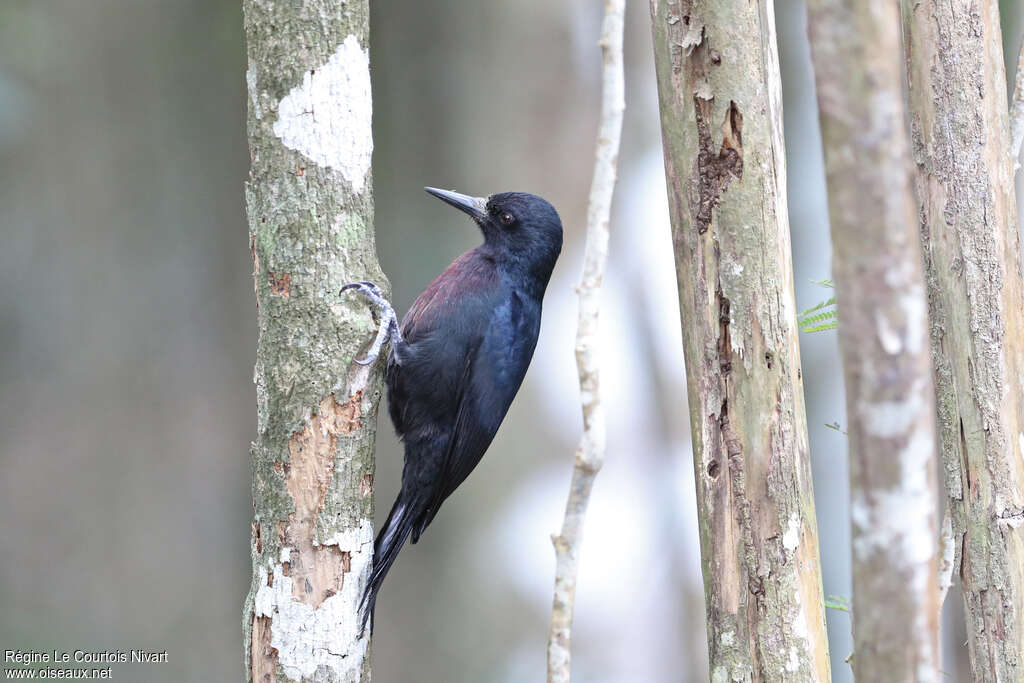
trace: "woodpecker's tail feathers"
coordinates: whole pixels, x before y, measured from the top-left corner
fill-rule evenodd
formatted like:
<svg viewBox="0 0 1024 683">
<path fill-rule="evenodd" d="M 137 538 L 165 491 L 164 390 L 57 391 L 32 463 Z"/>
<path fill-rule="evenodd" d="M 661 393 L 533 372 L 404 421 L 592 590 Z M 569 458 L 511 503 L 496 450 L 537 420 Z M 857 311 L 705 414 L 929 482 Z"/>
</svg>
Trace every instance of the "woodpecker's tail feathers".
<svg viewBox="0 0 1024 683">
<path fill-rule="evenodd" d="M 388 572 L 405 542 L 416 525 L 417 514 L 415 506 L 404 500 L 400 493 L 393 506 L 383 527 L 375 540 L 372 572 L 366 587 L 360 604 L 361 618 L 361 631 L 365 630 L 367 620 L 371 625 L 371 633 L 373 628 L 373 617 L 377 595 Z"/>
</svg>

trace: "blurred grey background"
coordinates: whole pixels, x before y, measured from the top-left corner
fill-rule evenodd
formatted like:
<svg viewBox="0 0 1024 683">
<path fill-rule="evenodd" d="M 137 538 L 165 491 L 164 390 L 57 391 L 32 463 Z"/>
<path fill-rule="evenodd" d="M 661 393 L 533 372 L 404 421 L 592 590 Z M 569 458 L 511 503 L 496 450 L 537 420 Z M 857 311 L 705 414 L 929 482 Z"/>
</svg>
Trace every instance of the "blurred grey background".
<svg viewBox="0 0 1024 683">
<path fill-rule="evenodd" d="M 250 476 L 246 451 L 255 431 L 254 361 L 256 316 L 242 187 L 247 170 L 243 31 L 238 0 L 1 0 L 0 19 L 0 649 L 150 649 L 170 651 L 168 664 L 114 666 L 115 681 L 235 681 L 243 677 L 240 622 L 249 569 Z M 405 549 L 381 596 L 373 655 L 375 681 L 542 681 L 553 566 L 549 535 L 559 525 L 580 425 L 572 350 L 582 231 L 598 111 L 600 2 L 525 0 L 373 3 L 372 48 L 378 248 L 401 311 L 452 258 L 479 240 L 472 224 L 421 192 L 425 183 L 480 195 L 514 188 L 542 193 L 561 210 L 568 239 L 547 298 L 543 334 L 529 377 L 487 458 L 417 546 Z M 708 677 L 684 377 L 661 158 L 647 3 L 634 2 L 628 7 L 626 119 L 602 325 L 611 451 L 592 498 L 577 605 L 574 670 L 579 682 L 697 681 Z M 798 309 L 829 296 L 811 281 L 829 277 L 829 244 L 820 145 L 802 1 L 780 0 L 776 6 L 785 97 L 790 203 Z M 849 596 L 846 443 L 824 424 L 845 421 L 834 333 L 818 333 L 801 339 L 826 593 Z M 401 456 L 389 424 L 382 420 L 378 450 L 377 507 L 383 517 L 398 487 Z M 968 680 L 958 594 L 948 600 L 944 669 L 952 680 Z M 849 615 L 828 610 L 834 679 L 848 682 Z M 1003 3 L 1008 65 L 1012 74 L 1022 28 L 1021 8 L 1012 0 Z"/>
</svg>

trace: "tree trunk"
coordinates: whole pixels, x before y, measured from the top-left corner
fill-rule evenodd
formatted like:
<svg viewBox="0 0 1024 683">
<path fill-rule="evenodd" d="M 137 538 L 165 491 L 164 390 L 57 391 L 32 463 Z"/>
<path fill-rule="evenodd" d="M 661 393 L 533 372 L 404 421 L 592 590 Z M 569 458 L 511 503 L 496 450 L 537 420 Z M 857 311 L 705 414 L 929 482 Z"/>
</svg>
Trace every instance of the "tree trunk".
<svg viewBox="0 0 1024 683">
<path fill-rule="evenodd" d="M 669 201 L 672 219 L 685 352 L 706 599 L 711 676 L 713 681 L 764 680 L 820 681 L 830 679 L 817 538 L 794 306 L 782 125 L 781 90 L 772 2 L 739 0 L 651 0 L 651 11 Z"/>
<path fill-rule="evenodd" d="M 941 453 L 967 618 L 971 664 L 975 681 L 1009 681 L 1024 678 L 1024 527 L 1024 302 L 1008 122 L 1008 106 L 997 0 L 916 0 L 904 2 L 905 41 L 908 55 L 911 124 L 923 259 L 927 285 Z"/>
<path fill-rule="evenodd" d="M 809 27 L 825 156 L 840 336 L 849 427 L 855 678 L 864 681 L 939 681 L 937 553 L 938 539 L 934 400 L 928 347 L 925 292 L 916 233 L 905 113 L 898 5 L 890 0 L 812 0 L 809 4 Z"/>
<path fill-rule="evenodd" d="M 372 149 L 367 0 L 243 0 L 248 54 L 248 126 L 251 168 L 246 194 L 259 320 L 259 338 L 255 375 L 258 403 L 258 436 L 252 448 L 254 517 L 252 546 L 253 576 L 244 615 L 247 678 L 251 681 L 369 681 L 368 633 L 360 635 L 357 609 L 373 556 L 372 498 L 376 412 L 381 390 L 379 366 L 368 368 L 350 363 L 377 329 L 361 297 L 338 295 L 348 281 L 369 279 L 384 284 L 373 244 L 370 157 Z"/>
</svg>

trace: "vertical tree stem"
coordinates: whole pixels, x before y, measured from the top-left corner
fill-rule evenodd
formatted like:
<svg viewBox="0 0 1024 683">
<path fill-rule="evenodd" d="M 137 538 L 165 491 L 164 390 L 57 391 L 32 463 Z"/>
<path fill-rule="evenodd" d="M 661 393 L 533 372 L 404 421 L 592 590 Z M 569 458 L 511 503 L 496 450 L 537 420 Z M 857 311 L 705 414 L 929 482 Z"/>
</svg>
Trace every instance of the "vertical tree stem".
<svg viewBox="0 0 1024 683">
<path fill-rule="evenodd" d="M 251 168 L 246 194 L 258 313 L 259 337 L 255 375 L 258 404 L 258 434 L 252 448 L 254 518 L 252 545 L 253 577 L 243 616 L 248 681 L 369 681 L 368 634 L 360 634 L 356 611 L 372 560 L 373 445 L 380 388 L 380 370 L 351 364 L 354 355 L 374 336 L 375 326 L 362 298 L 338 295 L 348 281 L 369 279 L 384 283 L 376 258 L 373 236 L 370 155 L 372 149 L 367 0 L 243 0 L 248 56 L 248 126 Z"/>
<path fill-rule="evenodd" d="M 683 331 L 706 602 L 711 675 L 714 681 L 826 681 L 830 678 L 817 536 L 796 325 L 787 207 L 781 88 L 772 0 L 651 0 L 651 12 L 665 160 Z"/>
<path fill-rule="evenodd" d="M 584 424 L 581 442 L 576 452 L 571 484 L 561 531 L 552 537 L 556 554 L 556 573 L 547 654 L 548 683 L 567 683 L 570 679 L 570 652 L 571 630 L 583 524 L 593 481 L 604 460 L 606 447 L 605 420 L 601 401 L 598 364 L 599 300 L 608 248 L 610 216 L 625 103 L 624 93 L 623 42 L 625 0 L 605 0 L 601 39 L 602 57 L 602 102 L 593 179 L 589 196 L 583 273 L 577 289 L 579 297 L 578 325 L 575 350 L 581 393 L 581 404 Z"/>
<path fill-rule="evenodd" d="M 934 399 L 927 337 L 926 302 L 915 224 L 915 203 L 911 185 L 909 143 L 906 129 L 898 3 L 888 0 L 810 0 L 809 25 L 825 156 L 833 247 L 833 271 L 836 284 L 850 442 L 850 464 L 853 600 L 855 654 L 852 666 L 858 681 L 939 681 L 937 556 L 938 534 Z"/>
<path fill-rule="evenodd" d="M 921 245 L 928 296 L 940 444 L 958 568 L 965 605 L 972 672 L 976 681 L 1015 681 L 1024 678 L 1024 356 L 1024 301 L 1013 177 L 1005 71 L 997 0 L 905 0 L 903 4 L 910 100 L 910 114 Z"/>
</svg>

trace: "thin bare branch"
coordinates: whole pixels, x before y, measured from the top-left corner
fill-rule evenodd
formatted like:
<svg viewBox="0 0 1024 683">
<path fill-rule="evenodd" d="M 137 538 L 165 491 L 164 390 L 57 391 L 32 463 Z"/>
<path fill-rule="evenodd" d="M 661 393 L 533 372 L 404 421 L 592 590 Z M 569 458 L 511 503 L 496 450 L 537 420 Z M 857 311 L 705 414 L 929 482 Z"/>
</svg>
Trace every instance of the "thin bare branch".
<svg viewBox="0 0 1024 683">
<path fill-rule="evenodd" d="M 567 683 L 570 679 L 570 639 L 583 523 L 593 481 L 603 462 L 606 448 L 605 420 L 600 397 L 598 358 L 599 299 L 608 248 L 610 215 L 625 103 L 624 99 L 623 38 L 625 0 L 606 0 L 600 45 L 603 57 L 601 116 L 593 178 L 589 197 L 584 265 L 581 281 L 578 286 L 579 306 L 576 352 L 584 427 L 577 453 L 561 532 L 552 537 L 556 554 L 556 572 L 547 657 L 548 683 Z"/>
</svg>

